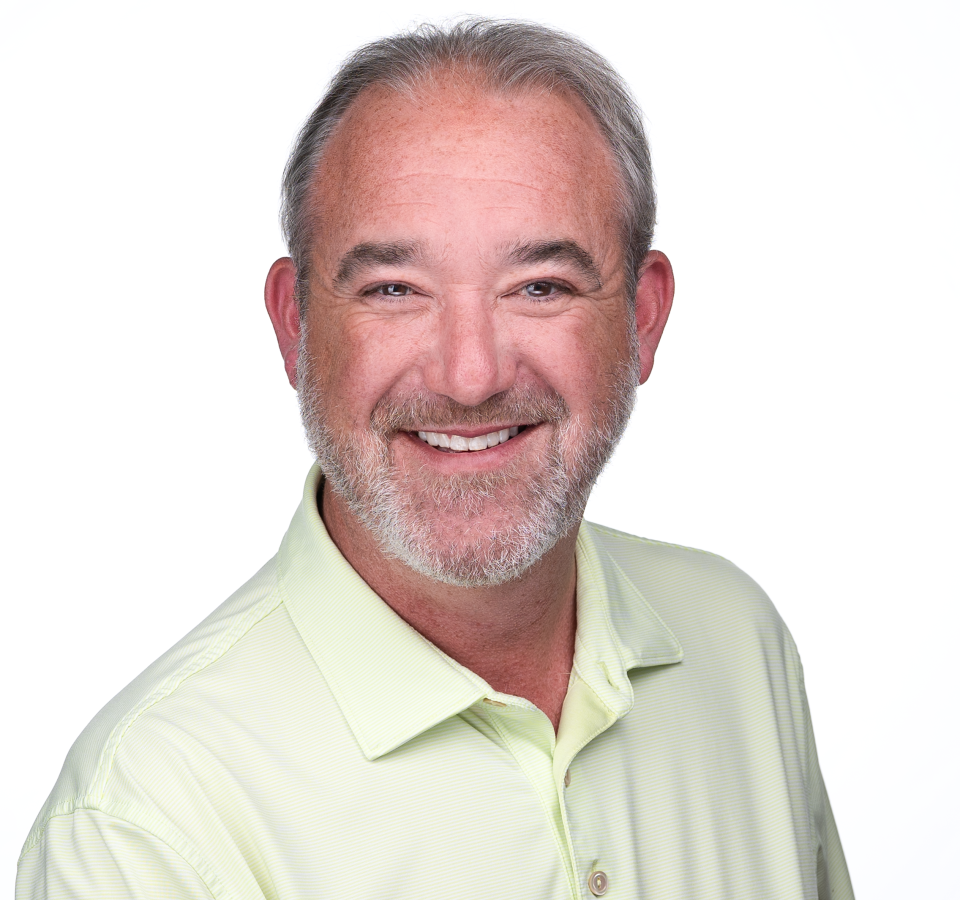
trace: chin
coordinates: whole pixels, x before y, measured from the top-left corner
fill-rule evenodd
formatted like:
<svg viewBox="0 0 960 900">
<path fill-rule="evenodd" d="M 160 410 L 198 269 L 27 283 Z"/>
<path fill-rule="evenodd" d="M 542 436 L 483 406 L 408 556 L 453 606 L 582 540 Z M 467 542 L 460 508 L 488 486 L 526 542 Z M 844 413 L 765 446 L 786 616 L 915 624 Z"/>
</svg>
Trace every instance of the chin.
<svg viewBox="0 0 960 900">
<path fill-rule="evenodd" d="M 340 493 L 349 508 L 376 541 L 384 555 L 399 560 L 415 572 L 437 582 L 464 587 L 496 586 L 519 578 L 555 546 L 558 540 L 579 524 L 585 502 L 571 496 L 570 485 L 562 469 L 547 467 L 520 491 L 508 480 L 471 477 L 421 483 L 389 476 L 366 483 L 362 491 Z"/>
<path fill-rule="evenodd" d="M 506 536 L 495 533 L 473 541 L 458 541 L 454 544 L 421 539 L 399 546 L 400 541 L 392 540 L 385 551 L 419 574 L 434 581 L 459 587 L 495 587 L 520 578 L 554 547 L 562 534 L 536 536 L 535 541 L 525 534 L 519 541 L 514 533 Z"/>
</svg>

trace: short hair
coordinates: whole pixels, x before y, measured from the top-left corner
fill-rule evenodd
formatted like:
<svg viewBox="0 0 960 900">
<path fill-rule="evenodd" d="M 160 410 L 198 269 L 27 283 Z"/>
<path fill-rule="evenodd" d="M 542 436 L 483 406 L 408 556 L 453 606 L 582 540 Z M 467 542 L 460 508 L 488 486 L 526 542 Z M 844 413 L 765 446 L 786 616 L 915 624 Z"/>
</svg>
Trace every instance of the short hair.
<svg viewBox="0 0 960 900">
<path fill-rule="evenodd" d="M 342 64 L 323 97 L 301 129 L 283 173 L 281 227 L 297 272 L 297 294 L 302 314 L 305 308 L 313 225 L 309 203 L 311 189 L 327 142 L 353 103 L 369 86 L 382 85 L 401 93 L 413 94 L 441 72 L 457 71 L 476 79 L 483 89 L 510 94 L 532 89 L 570 94 L 582 101 L 594 118 L 609 147 L 621 179 L 620 213 L 629 301 L 635 293 L 639 270 L 652 242 L 656 213 L 656 202 L 650 158 L 640 110 L 627 84 L 603 57 L 580 40 L 561 31 L 531 22 L 470 17 L 445 26 L 423 24 L 410 31 L 381 39 L 359 48 Z"/>
</svg>

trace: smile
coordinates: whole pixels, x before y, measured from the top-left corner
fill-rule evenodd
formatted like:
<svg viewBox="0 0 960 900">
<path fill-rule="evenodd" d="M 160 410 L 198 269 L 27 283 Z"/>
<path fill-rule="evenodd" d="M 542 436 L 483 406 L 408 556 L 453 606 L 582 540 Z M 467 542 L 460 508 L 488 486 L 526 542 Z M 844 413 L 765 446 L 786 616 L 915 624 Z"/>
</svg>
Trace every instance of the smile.
<svg viewBox="0 0 960 900">
<path fill-rule="evenodd" d="M 514 426 L 474 437 L 467 437 L 455 434 L 422 431 L 416 432 L 419 438 L 433 447 L 454 452 L 474 452 L 487 449 L 508 441 L 519 433 L 520 427 Z"/>
</svg>

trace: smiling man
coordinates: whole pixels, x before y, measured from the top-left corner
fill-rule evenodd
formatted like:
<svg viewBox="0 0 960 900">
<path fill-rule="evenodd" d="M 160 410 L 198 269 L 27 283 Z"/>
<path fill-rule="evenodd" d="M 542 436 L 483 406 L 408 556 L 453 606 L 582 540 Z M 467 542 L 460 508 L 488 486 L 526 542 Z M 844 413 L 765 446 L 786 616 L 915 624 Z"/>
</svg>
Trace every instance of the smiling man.
<svg viewBox="0 0 960 900">
<path fill-rule="evenodd" d="M 638 110 L 610 66 L 576 40 L 538 26 L 471 20 L 445 30 L 426 28 L 365 47 L 348 60 L 299 136 L 286 172 L 284 222 L 291 253 L 268 272 L 265 300 L 317 462 L 278 557 L 104 709 L 78 741 L 23 850 L 19 897 L 472 897 L 779 898 L 853 896 L 820 773 L 795 647 L 764 593 L 733 565 L 708 554 L 631 537 L 581 522 L 589 491 L 625 429 L 637 386 L 649 376 L 674 293 L 670 262 L 650 246 L 654 216 L 652 178 Z"/>
</svg>

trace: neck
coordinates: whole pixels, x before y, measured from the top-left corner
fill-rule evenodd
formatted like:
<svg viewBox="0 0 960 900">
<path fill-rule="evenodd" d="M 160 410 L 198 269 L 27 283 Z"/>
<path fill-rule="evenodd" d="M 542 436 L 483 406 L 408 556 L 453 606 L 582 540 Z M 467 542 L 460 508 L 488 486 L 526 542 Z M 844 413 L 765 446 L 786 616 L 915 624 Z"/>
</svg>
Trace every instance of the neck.
<svg viewBox="0 0 960 900">
<path fill-rule="evenodd" d="M 572 530 L 522 576 L 505 584 L 489 587 L 459 587 L 438 582 L 416 572 L 398 560 L 387 557 L 334 491 L 323 489 L 320 513 L 333 542 L 358 574 L 405 621 L 452 658 L 487 681 L 496 691 L 525 698 L 545 712 L 556 730 L 572 666 L 576 628 L 576 530 Z"/>
</svg>

